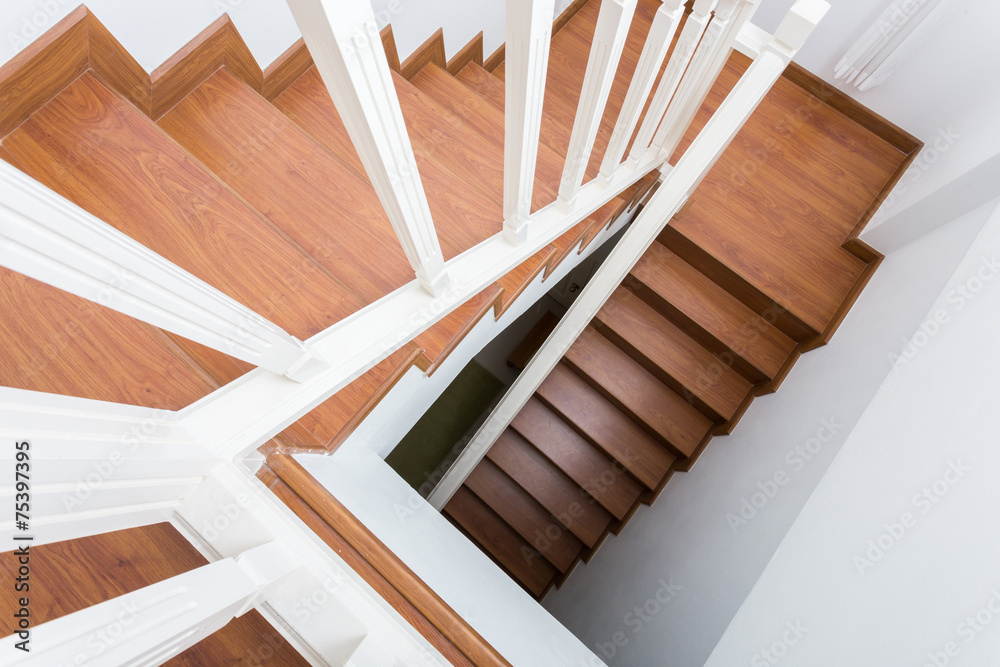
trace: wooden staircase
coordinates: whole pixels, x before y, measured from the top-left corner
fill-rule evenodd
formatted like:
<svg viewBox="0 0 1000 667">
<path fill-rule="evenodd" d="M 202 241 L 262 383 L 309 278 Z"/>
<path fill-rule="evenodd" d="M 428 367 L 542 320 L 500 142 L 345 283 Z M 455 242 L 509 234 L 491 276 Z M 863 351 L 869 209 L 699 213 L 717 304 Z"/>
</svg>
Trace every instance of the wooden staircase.
<svg viewBox="0 0 1000 667">
<path fill-rule="evenodd" d="M 685 207 L 667 226 L 446 505 L 443 513 L 528 592 L 539 598 L 565 580 L 579 561 L 588 561 L 606 536 L 619 533 L 640 504 L 651 504 L 675 472 L 688 470 L 714 436 L 730 434 L 755 397 L 775 391 L 801 354 L 828 341 L 882 258 L 855 237 L 920 144 L 901 140 L 897 130 L 861 108 L 846 114 L 845 100 L 793 66 L 773 89 Z M 695 123 L 704 122 L 745 68 L 745 59 L 734 53 Z"/>
</svg>

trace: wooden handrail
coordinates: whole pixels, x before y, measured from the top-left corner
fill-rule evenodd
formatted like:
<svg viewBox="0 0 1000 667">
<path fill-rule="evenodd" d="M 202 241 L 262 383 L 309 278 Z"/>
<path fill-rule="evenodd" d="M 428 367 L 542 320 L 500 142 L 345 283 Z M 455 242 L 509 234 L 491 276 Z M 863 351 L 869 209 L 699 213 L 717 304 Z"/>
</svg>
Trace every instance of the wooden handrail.
<svg viewBox="0 0 1000 667">
<path fill-rule="evenodd" d="M 356 551 L 424 618 L 475 666 L 511 666 L 495 649 L 371 532 L 368 528 L 331 494 L 290 455 L 277 451 L 268 456 L 267 465 L 339 536 Z M 440 650 L 447 647 L 435 646 Z"/>
</svg>

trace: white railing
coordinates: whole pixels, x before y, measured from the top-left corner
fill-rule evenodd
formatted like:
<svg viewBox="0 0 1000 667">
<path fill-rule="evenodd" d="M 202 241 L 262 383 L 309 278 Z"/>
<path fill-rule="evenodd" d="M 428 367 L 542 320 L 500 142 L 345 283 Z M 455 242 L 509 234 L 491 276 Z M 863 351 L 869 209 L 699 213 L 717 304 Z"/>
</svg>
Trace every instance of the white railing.
<svg viewBox="0 0 1000 667">
<path fill-rule="evenodd" d="M 589 323 L 668 222 L 690 196 L 772 86 L 829 7 L 825 0 L 798 0 L 780 25 L 773 38 L 756 59 L 674 168 L 665 175 L 661 186 L 558 324 L 546 342 L 519 376 L 499 404 L 431 494 L 428 500 L 437 509 L 443 508 Z"/>
</svg>

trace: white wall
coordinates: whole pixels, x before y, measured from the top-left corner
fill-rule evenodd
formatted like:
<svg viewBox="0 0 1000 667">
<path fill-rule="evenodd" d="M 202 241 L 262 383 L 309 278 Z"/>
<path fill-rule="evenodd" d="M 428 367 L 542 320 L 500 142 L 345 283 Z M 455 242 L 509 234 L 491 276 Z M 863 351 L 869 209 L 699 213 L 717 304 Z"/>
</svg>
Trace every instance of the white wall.
<svg viewBox="0 0 1000 667">
<path fill-rule="evenodd" d="M 707 662 L 713 667 L 774 664 L 778 653 L 786 665 L 936 665 L 997 666 L 1000 653 L 1000 541 L 996 527 L 1000 524 L 1000 450 L 995 417 L 1000 413 L 1000 353 L 996 350 L 1000 322 L 1000 210 L 980 236 L 929 313 L 945 312 L 948 319 L 933 336 L 917 339 L 916 355 L 893 370 Z M 800 623 L 799 633 L 782 637 L 785 622 Z"/>
<path fill-rule="evenodd" d="M 85 3 L 148 71 L 152 71 L 224 12 L 229 13 L 257 60 L 266 67 L 301 36 L 284 0 L 92 0 Z M 401 59 L 413 51 L 439 28 L 443 28 L 447 53 L 450 57 L 480 31 L 484 31 L 484 49 L 486 57 L 504 42 L 505 0 L 370 0 L 380 27 L 391 22 Z M 31 41 L 80 4 L 80 0 L 4 0 L 0 10 L 0 63 L 5 62 Z M 557 13 L 566 6 L 570 0 L 554 0 Z"/>
<path fill-rule="evenodd" d="M 890 370 L 890 354 L 897 354 L 929 309 L 991 210 L 985 206 L 888 256 L 831 343 L 802 357 L 776 394 L 757 399 L 732 435 L 715 439 L 691 472 L 675 475 L 653 506 L 639 510 L 620 536 L 608 540 L 589 564 L 577 568 L 564 587 L 546 597 L 545 606 L 612 665 L 701 666 L 705 661 Z M 680 587 L 667 605 L 661 603 L 663 583 Z M 811 445 L 817 452 L 809 461 L 795 449 Z M 742 504 L 745 499 L 760 505 L 754 516 Z M 823 425 L 831 421 L 838 425 L 836 434 Z M 820 661 L 806 664 L 853 664 Z"/>
</svg>

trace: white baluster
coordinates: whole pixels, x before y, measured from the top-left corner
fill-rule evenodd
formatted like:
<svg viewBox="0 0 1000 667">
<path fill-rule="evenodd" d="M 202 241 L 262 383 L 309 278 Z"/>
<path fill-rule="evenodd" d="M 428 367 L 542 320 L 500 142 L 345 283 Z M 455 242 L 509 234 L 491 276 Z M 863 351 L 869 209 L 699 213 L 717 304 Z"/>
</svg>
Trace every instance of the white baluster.
<svg viewBox="0 0 1000 667">
<path fill-rule="evenodd" d="M 793 56 L 830 7 L 826 0 L 798 0 L 786 16 L 772 38 L 702 130 L 676 166 L 666 174 L 660 187 L 607 258 L 598 269 L 549 337 L 515 381 L 502 400 L 427 499 L 435 508 L 442 509 L 548 375 L 668 222 L 688 199 L 785 69 Z"/>
<path fill-rule="evenodd" d="M 26 639 L 16 633 L 4 639 L 4 656 L 21 656 L 19 663 L 25 667 L 86 664 L 95 667 L 134 667 L 160 665 L 190 647 L 263 601 L 270 590 L 296 567 L 294 558 L 274 541 L 243 552 L 237 559 L 227 558 L 40 625 L 30 630 L 27 647 L 31 650 L 22 655 L 16 645 Z"/>
<path fill-rule="evenodd" d="M 530 214 L 541 123 L 554 6 L 550 0 L 507 0 L 505 60 L 506 64 L 505 111 L 504 210 L 504 231 L 506 240 L 518 246 L 527 240 L 527 222 Z"/>
<path fill-rule="evenodd" d="M 633 168 L 641 158 L 645 157 L 658 127 L 690 61 L 710 19 L 710 12 L 715 0 L 696 0 L 683 26 L 667 66 L 657 88 L 629 154 L 628 165 Z"/>
<path fill-rule="evenodd" d="M 432 294 L 438 295 L 449 289 L 451 285 L 425 195 L 373 11 L 368 0 L 289 0 L 288 4 L 321 76 L 352 140 L 365 169 L 421 285 Z"/>
<path fill-rule="evenodd" d="M 677 147 L 725 65 L 740 29 L 755 12 L 760 0 L 720 0 L 714 15 L 705 31 L 701 41 L 661 124 L 653 138 L 652 145 L 669 159 Z"/>
<path fill-rule="evenodd" d="M 561 210 L 566 211 L 570 209 L 583 181 L 628 33 L 637 0 L 603 0 L 595 29 L 586 71 L 575 118 L 559 190 L 559 205 Z"/>
<path fill-rule="evenodd" d="M 224 461 L 197 442 L 174 422 L 172 412 L 0 387 L 0 439 L 7 443 L 0 453 L 0 461 L 10 472 L 0 487 L 0 502 L 13 509 L 17 493 L 26 492 L 24 516 L 8 515 L 0 526 L 0 541 L 9 545 L 11 538 L 31 538 L 29 544 L 48 543 L 168 520 L 181 498 Z"/>
<path fill-rule="evenodd" d="M 300 341 L 246 307 L 93 216 L 5 162 L 0 162 L 0 265 L 177 334 L 250 363 L 296 379 L 303 379 L 324 366 Z"/>
<path fill-rule="evenodd" d="M 606 184 L 621 162 L 629 141 L 637 125 L 644 106 L 669 49 L 674 35 L 683 14 L 683 0 L 666 0 L 657 10 L 611 138 L 603 159 L 600 172 L 601 182 Z"/>
</svg>

